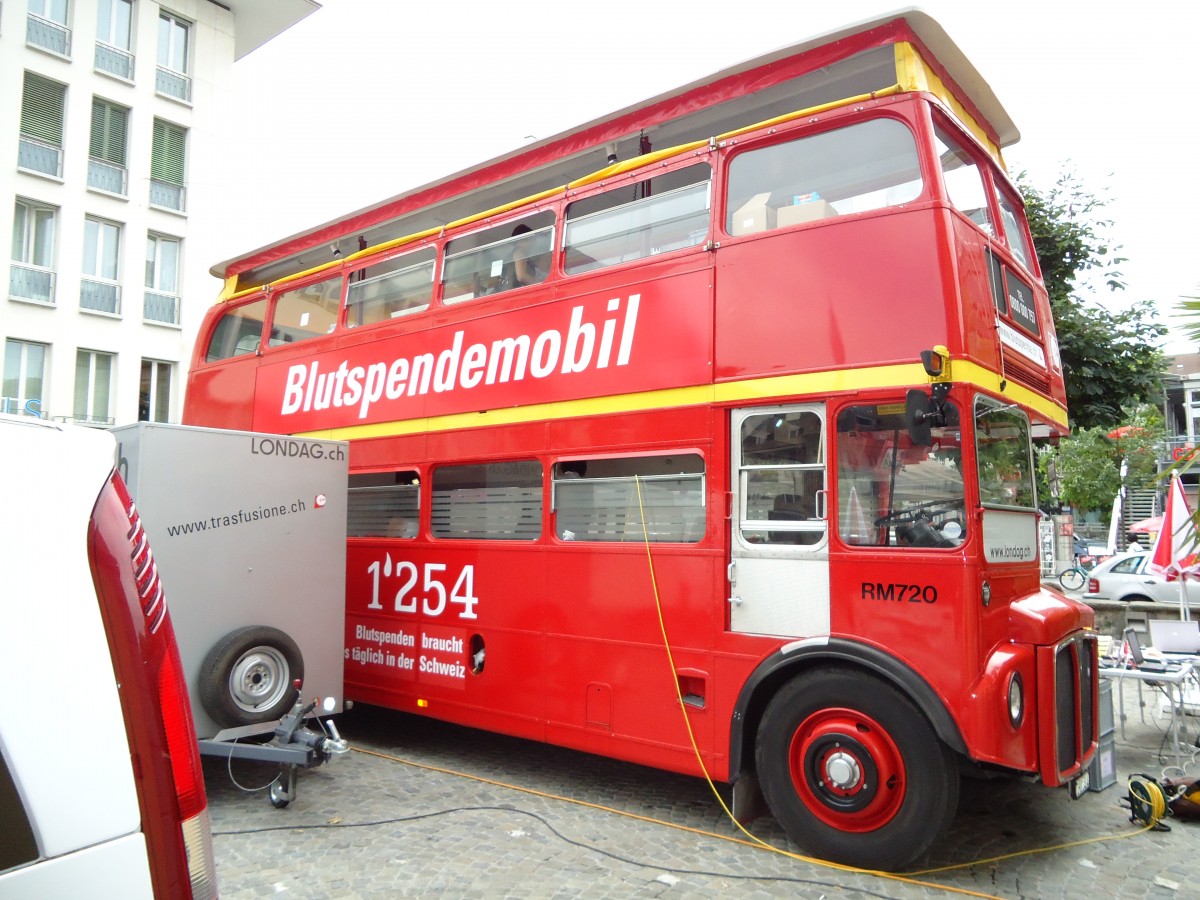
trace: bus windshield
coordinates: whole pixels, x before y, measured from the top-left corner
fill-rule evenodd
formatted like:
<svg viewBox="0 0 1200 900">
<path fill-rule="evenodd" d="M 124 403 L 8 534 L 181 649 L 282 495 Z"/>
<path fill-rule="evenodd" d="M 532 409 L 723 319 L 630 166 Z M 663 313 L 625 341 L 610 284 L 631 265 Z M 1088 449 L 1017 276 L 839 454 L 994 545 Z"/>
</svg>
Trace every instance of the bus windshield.
<svg viewBox="0 0 1200 900">
<path fill-rule="evenodd" d="M 932 428 L 929 446 L 913 445 L 906 428 L 903 402 L 849 407 L 838 415 L 838 530 L 844 542 L 852 545 L 945 548 L 959 547 L 966 537 L 963 470 L 961 464 L 962 436 L 958 408 L 950 402 L 946 407 L 946 424 Z"/>
</svg>

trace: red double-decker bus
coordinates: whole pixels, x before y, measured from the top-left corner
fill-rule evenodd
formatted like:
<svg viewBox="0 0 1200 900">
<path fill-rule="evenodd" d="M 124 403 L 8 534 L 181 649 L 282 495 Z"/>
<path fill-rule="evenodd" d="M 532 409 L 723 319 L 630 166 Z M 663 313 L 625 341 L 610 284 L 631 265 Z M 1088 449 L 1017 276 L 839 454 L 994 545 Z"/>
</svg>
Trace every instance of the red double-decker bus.
<svg viewBox="0 0 1200 900">
<path fill-rule="evenodd" d="M 844 29 L 732 68 L 221 265 L 227 288 L 201 327 L 187 391 L 187 423 L 350 441 L 345 688 L 347 698 L 731 783 L 737 815 L 760 797 L 805 850 L 866 867 L 900 868 L 927 850 L 954 817 L 961 773 L 1011 773 L 1056 786 L 1083 782 L 1097 740 L 1096 654 L 1091 610 L 1040 585 L 1032 438 L 1066 432 L 1063 376 L 1051 314 L 1018 193 L 1003 168 L 1001 150 L 1019 136 L 986 83 L 933 20 L 915 11 Z"/>
</svg>

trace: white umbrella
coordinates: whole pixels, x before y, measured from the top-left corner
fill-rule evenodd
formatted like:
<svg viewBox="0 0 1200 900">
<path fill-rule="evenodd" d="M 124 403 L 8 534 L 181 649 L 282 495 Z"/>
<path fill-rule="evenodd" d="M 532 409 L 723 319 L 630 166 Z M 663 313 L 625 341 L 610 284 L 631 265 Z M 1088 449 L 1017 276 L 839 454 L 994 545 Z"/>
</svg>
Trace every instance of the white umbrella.
<svg viewBox="0 0 1200 900">
<path fill-rule="evenodd" d="M 1154 545 L 1151 557 L 1151 569 L 1162 574 L 1169 580 L 1180 580 L 1180 616 L 1183 621 L 1191 618 L 1187 600 L 1186 582 L 1188 577 L 1197 577 L 1200 573 L 1197 562 L 1200 551 L 1200 542 L 1183 489 L 1177 474 L 1173 474 L 1170 488 L 1168 492 L 1162 526 Z"/>
<path fill-rule="evenodd" d="M 1123 513 L 1122 508 L 1122 495 L 1119 491 L 1114 498 L 1113 507 L 1110 519 L 1110 526 L 1108 536 L 1108 553 L 1116 553 L 1119 548 L 1119 528 Z"/>
</svg>

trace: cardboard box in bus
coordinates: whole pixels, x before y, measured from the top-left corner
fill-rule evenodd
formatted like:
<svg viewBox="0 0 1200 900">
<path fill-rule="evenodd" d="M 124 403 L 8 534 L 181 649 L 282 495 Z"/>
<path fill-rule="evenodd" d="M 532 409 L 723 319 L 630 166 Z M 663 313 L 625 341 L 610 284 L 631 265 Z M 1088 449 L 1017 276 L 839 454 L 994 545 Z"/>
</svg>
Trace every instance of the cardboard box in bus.
<svg viewBox="0 0 1200 900">
<path fill-rule="evenodd" d="M 348 447 L 342 442 L 142 422 L 116 429 L 118 467 L 142 516 L 162 579 L 178 642 L 198 738 L 215 739 L 269 732 L 294 702 L 295 652 L 299 652 L 305 699 L 333 697 L 335 713 L 343 707 L 345 557 Z"/>
<path fill-rule="evenodd" d="M 776 228 L 776 209 L 768 205 L 772 192 L 763 192 L 754 196 L 733 213 L 730 226 L 730 233 L 735 236 L 753 233 Z"/>
<path fill-rule="evenodd" d="M 776 211 L 776 226 L 780 228 L 836 216 L 836 212 L 826 200 L 816 199 L 780 207 Z"/>
</svg>

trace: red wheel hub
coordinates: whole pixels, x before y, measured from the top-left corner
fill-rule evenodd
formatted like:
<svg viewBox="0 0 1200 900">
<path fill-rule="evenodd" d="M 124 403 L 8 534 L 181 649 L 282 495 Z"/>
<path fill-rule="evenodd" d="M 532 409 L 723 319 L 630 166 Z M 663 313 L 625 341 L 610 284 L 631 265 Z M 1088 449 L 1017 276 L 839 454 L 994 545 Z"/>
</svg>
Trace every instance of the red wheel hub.
<svg viewBox="0 0 1200 900">
<path fill-rule="evenodd" d="M 869 716 L 857 710 L 834 708 L 820 710 L 807 717 L 796 730 L 789 747 L 789 768 L 796 791 L 810 812 L 828 826 L 847 832 L 867 832 L 881 827 L 891 821 L 903 804 L 907 781 L 904 760 L 896 744 L 882 726 Z"/>
</svg>

